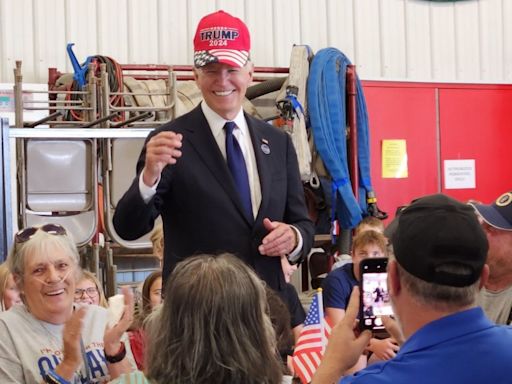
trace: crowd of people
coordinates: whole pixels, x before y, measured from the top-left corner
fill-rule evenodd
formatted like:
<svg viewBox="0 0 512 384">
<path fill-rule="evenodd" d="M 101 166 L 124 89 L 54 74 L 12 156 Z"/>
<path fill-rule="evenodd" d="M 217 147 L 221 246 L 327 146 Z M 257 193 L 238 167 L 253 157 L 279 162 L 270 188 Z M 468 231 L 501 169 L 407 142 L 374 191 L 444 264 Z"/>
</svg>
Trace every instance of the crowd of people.
<svg viewBox="0 0 512 384">
<path fill-rule="evenodd" d="M 107 302 L 101 283 L 93 273 L 81 269 L 78 249 L 65 227 L 55 224 L 24 228 L 17 232 L 6 262 L 0 266 L 0 383 L 126 383 L 177 384 L 192 383 L 275 384 L 292 382 L 295 373 L 289 361 L 307 315 L 290 278 L 313 245 L 314 225 L 308 217 L 295 152 L 289 135 L 244 113 L 242 103 L 253 73 L 248 29 L 241 20 L 219 10 L 200 19 L 194 39 L 194 77 L 204 99 L 196 109 L 150 133 L 137 163 L 137 176 L 115 209 L 114 224 L 120 236 L 130 241 L 152 230 L 159 215 L 163 224 L 153 232 L 154 250 L 163 268 L 150 274 L 143 283 L 140 303 L 135 304 L 133 290 L 124 287 L 121 315 L 111 323 L 114 306 Z M 399 213 L 385 231 L 382 221 L 366 217 L 355 230 L 351 254 L 339 259 L 323 282 L 324 312 L 333 329 L 312 382 L 320 384 L 341 383 L 509 383 L 507 364 L 511 359 L 512 266 L 512 192 L 506 192 L 492 204 L 463 203 L 440 193 L 415 199 Z M 375 303 L 391 302 L 394 316 L 381 318 L 388 333 L 383 337 L 359 329 L 358 319 L 369 312 L 359 290 L 362 260 L 388 257 L 386 287 L 379 285 L 368 295 L 375 295 Z"/>
<path fill-rule="evenodd" d="M 125 303 L 123 317 L 112 327 L 107 326 L 107 302 L 100 283 L 93 273 L 81 270 L 75 244 L 64 228 L 54 223 L 38 227 L 28 227 L 18 232 L 6 263 L 0 266 L 0 294 L 2 305 L 0 316 L 0 383 L 88 383 L 99 382 L 130 383 L 292 383 L 293 375 L 289 361 L 296 338 L 293 334 L 293 315 L 278 291 L 270 288 L 245 261 L 232 254 L 202 254 L 189 257 L 179 263 L 169 277 L 162 296 L 162 272 L 156 271 L 145 278 L 138 315 L 134 312 L 133 294 L 128 288 L 123 291 Z M 507 383 L 508 375 L 504 365 L 512 356 L 509 347 L 512 337 L 509 319 L 495 314 L 512 312 L 508 300 L 499 300 L 493 305 L 485 305 L 483 289 L 498 296 L 511 288 L 503 283 L 497 291 L 489 283 L 493 274 L 503 276 L 503 270 L 493 271 L 496 265 L 510 269 L 504 258 L 512 236 L 512 203 L 471 206 L 439 193 L 417 199 L 400 213 L 390 240 L 371 228 L 358 231 L 353 241 L 352 262 L 331 271 L 324 282 L 325 312 L 334 327 L 313 383 L 391 383 L 422 382 Z M 360 316 L 359 264 L 363 259 L 388 256 L 386 291 L 393 305 L 394 317 L 382 318 L 390 337 L 378 339 L 354 326 Z M 491 228 L 504 232 L 500 241 L 488 239 L 494 235 Z"/>
</svg>

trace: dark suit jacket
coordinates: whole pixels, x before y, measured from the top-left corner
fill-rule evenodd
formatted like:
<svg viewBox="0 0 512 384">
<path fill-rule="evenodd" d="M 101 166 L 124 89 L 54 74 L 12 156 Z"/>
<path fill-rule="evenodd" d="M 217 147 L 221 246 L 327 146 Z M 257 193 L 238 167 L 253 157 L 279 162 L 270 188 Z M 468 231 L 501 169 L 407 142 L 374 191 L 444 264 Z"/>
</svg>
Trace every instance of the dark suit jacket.
<svg viewBox="0 0 512 384">
<path fill-rule="evenodd" d="M 164 167 L 156 194 L 147 205 L 140 196 L 137 176 L 129 189 L 118 203 L 113 220 L 115 228 L 119 235 L 126 240 L 134 240 L 147 233 L 153 228 L 154 221 L 161 213 L 164 229 L 164 264 L 163 271 L 164 281 L 180 260 L 195 254 L 228 252 L 233 253 L 250 265 L 269 286 L 277 290 L 284 288 L 285 284 L 279 257 L 262 256 L 257 250 L 267 232 L 262 223 L 264 218 L 294 225 L 301 232 L 303 240 L 303 253 L 307 254 L 312 246 L 314 231 L 313 224 L 308 216 L 294 148 L 287 134 L 264 122 L 245 114 L 253 144 L 261 184 L 262 200 L 256 219 L 252 222 L 246 218 L 231 175 L 200 106 L 190 112 L 153 131 L 146 140 L 165 129 L 183 134 L 182 156 L 175 165 Z M 144 168 L 145 146 L 137 163 L 137 175 Z M 266 154 L 260 149 L 263 142 L 269 146 L 271 152 Z"/>
</svg>

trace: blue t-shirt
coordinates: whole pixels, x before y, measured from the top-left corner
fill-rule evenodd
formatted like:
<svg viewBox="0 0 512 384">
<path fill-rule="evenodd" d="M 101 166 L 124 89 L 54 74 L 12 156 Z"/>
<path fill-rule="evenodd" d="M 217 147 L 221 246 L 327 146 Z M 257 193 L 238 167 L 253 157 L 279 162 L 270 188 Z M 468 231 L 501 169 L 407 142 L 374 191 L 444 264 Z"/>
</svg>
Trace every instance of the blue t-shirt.
<svg viewBox="0 0 512 384">
<path fill-rule="evenodd" d="M 490 383 L 495 384 L 507 384 L 512 383 L 512 371 L 510 363 L 512 359 L 512 327 L 497 326 L 488 319 L 480 307 L 476 307 L 471 309 L 456 313 L 434 321 L 424 326 L 411 336 L 401 347 L 395 358 L 384 362 L 377 362 L 353 375 L 342 378 L 338 384 L 411 384 L 451 384 L 455 383 L 474 384 Z"/>
<path fill-rule="evenodd" d="M 354 275 L 353 268 L 353 263 L 348 263 L 330 272 L 324 280 L 322 284 L 323 294 L 323 300 L 324 308 L 331 307 L 345 310 L 347 307 L 353 287 L 359 284 Z"/>
</svg>

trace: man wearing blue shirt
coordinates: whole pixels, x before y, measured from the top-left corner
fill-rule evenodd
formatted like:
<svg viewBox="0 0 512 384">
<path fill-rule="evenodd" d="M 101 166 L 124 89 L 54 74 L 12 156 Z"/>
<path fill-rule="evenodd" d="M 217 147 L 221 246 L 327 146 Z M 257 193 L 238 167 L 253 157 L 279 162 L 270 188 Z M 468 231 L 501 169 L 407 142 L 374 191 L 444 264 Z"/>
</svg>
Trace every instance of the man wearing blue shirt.
<svg viewBox="0 0 512 384">
<path fill-rule="evenodd" d="M 405 341 L 395 358 L 385 362 L 379 362 L 355 374 L 343 377 L 339 382 L 343 384 L 354 383 L 412 383 L 416 384 L 437 383 L 451 383 L 477 384 L 486 383 L 511 383 L 509 363 L 512 359 L 512 328 L 496 325 L 487 318 L 482 309 L 475 304 L 476 296 L 488 279 L 489 269 L 486 263 L 488 243 L 485 235 L 472 208 L 445 195 L 438 194 L 424 197 L 416 200 L 402 212 L 392 242 L 395 254 L 388 263 L 388 287 L 395 314 Z M 334 329 L 321 364 L 313 379 L 313 384 L 334 383 L 352 366 L 366 346 L 371 335 L 368 330 L 358 335 L 354 332 L 353 325 L 359 309 L 359 290 L 355 288 L 343 321 Z"/>
</svg>

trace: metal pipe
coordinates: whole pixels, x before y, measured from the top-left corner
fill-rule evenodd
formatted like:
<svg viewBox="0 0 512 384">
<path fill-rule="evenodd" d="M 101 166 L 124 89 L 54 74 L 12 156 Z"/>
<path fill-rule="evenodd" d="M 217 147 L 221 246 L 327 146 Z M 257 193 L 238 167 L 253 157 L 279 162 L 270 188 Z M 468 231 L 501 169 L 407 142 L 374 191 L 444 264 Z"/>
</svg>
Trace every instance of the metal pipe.
<svg viewBox="0 0 512 384">
<path fill-rule="evenodd" d="M 25 122 L 24 127 L 29 128 L 33 128 L 37 126 L 47 122 L 51 120 L 60 116 L 61 116 L 61 112 L 59 111 L 57 111 L 41 119 L 31 123 L 26 123 Z"/>
<path fill-rule="evenodd" d="M 356 71 L 354 65 L 348 65 L 346 75 L 347 87 L 346 85 L 347 93 L 347 108 L 349 132 L 348 136 L 349 168 L 351 183 L 354 195 L 357 201 L 359 198 L 359 181 L 358 164 L 357 133 L 357 120 L 356 99 L 357 95 L 356 78 Z"/>
<path fill-rule="evenodd" d="M 119 113 L 115 112 L 109 115 L 105 116 L 90 122 L 81 126 L 81 128 L 89 128 L 94 126 L 103 122 L 105 122 L 119 115 L 117 114 Z"/>
<path fill-rule="evenodd" d="M 82 104 L 82 101 L 78 100 L 28 100 L 24 102 L 26 103 L 24 104 L 49 104 L 53 105 L 62 104 Z"/>
<path fill-rule="evenodd" d="M 59 106 L 58 109 L 61 110 L 78 110 L 87 111 L 93 109 L 90 107 L 85 107 L 67 106 L 69 107 L 63 106 Z M 48 108 L 42 107 L 26 107 L 23 109 L 28 110 L 48 110 Z"/>
<path fill-rule="evenodd" d="M 171 105 L 172 106 L 158 107 L 129 107 L 125 106 L 123 107 L 116 107 L 112 106 L 111 105 L 110 110 L 115 111 L 163 111 L 172 110 L 173 106 Z"/>
<path fill-rule="evenodd" d="M 110 102 L 109 93 L 108 74 L 106 70 L 106 64 L 101 62 L 100 67 L 100 82 L 101 90 L 100 94 L 101 98 L 100 106 L 101 104 L 100 113 L 100 117 L 108 116 L 110 114 L 109 107 Z M 109 124 L 107 119 L 107 124 L 106 128 L 109 128 Z"/>
<path fill-rule="evenodd" d="M 128 119 L 115 124 L 111 124 L 111 128 L 118 128 L 129 124 L 140 120 L 152 117 L 154 115 L 150 112 L 146 112 Z"/>
<path fill-rule="evenodd" d="M 23 80 L 21 69 L 22 62 L 18 60 L 16 62 L 16 67 L 14 70 L 15 83 L 14 86 L 15 108 L 15 123 L 16 127 L 23 127 L 23 110 L 22 87 L 22 78 Z"/>
<path fill-rule="evenodd" d="M 89 113 L 89 121 L 93 121 L 98 115 L 97 110 L 97 79 L 95 75 L 95 64 L 90 63 L 88 73 L 88 81 L 87 85 L 88 95 L 87 99 L 91 109 Z"/>
<path fill-rule="evenodd" d="M 87 91 L 81 91 L 75 90 L 77 91 L 56 90 L 40 91 L 42 90 L 25 90 L 25 92 L 33 93 L 46 94 L 67 94 L 86 95 L 87 93 Z"/>
</svg>

